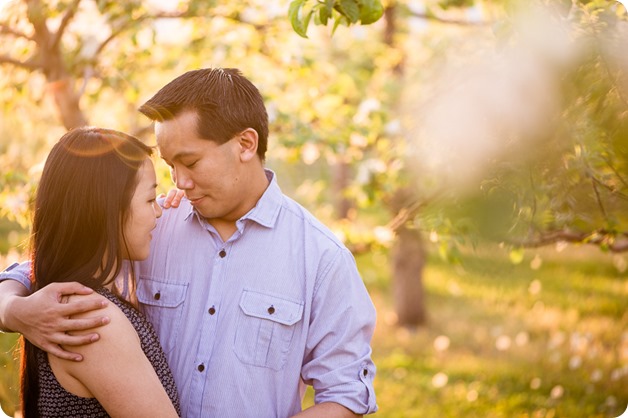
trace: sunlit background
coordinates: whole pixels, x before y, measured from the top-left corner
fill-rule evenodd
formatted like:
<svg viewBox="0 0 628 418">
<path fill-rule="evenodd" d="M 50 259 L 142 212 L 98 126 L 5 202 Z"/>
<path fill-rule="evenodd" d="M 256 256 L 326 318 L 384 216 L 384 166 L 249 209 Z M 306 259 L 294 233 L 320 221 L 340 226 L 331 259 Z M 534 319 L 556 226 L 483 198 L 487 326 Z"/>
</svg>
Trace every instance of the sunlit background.
<svg viewBox="0 0 628 418">
<path fill-rule="evenodd" d="M 301 202 L 334 231 L 352 251 L 379 313 L 372 354 L 379 370 L 375 382 L 381 417 L 616 417 L 626 410 L 628 399 L 628 61 L 628 12 L 619 2 L 608 0 L 384 0 L 384 16 L 369 25 L 320 25 L 318 12 L 301 38 L 292 25 L 317 3 L 309 0 L 300 16 L 289 16 L 290 1 L 249 0 L 238 2 L 189 0 L 78 1 L 42 1 L 0 1 L 0 268 L 26 257 L 29 220 L 28 205 L 50 146 L 69 128 L 83 123 L 125 130 L 154 145 L 151 126 L 135 109 L 169 80 L 190 69 L 213 66 L 240 68 L 259 88 L 266 100 L 272 126 L 267 165 L 277 172 L 282 191 Z M 18 406 L 15 334 L 0 334 L 0 406 L 11 417 Z M 39 6 L 50 34 L 65 26 L 58 52 L 42 49 L 27 13 L 28 4 Z M 161 191 L 172 188 L 166 166 L 157 161 Z M 312 393 L 307 392 L 304 407 L 312 403 Z"/>
</svg>

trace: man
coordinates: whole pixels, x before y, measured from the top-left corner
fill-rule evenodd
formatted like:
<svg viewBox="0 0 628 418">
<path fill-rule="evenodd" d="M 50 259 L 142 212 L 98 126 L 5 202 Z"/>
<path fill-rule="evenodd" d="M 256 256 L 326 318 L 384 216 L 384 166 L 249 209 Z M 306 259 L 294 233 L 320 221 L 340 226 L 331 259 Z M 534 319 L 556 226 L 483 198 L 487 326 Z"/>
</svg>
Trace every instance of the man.
<svg viewBox="0 0 628 418">
<path fill-rule="evenodd" d="M 264 168 L 269 122 L 260 92 L 236 69 L 205 69 L 187 72 L 164 87 L 139 110 L 153 120 L 160 155 L 171 168 L 173 181 L 187 196 L 176 210 L 165 211 L 154 233 L 150 258 L 139 265 L 137 296 L 141 307 L 156 329 L 178 386 L 184 417 L 226 417 L 353 416 L 374 412 L 377 408 L 372 383 L 375 372 L 369 343 L 374 329 L 375 311 L 349 251 L 312 215 L 280 192 L 274 173 Z M 0 276 L 16 279 L 0 282 L 0 327 L 22 332 L 30 341 L 53 354 L 70 358 L 74 355 L 58 346 L 87 343 L 98 339 L 97 333 L 81 338 L 68 335 L 65 331 L 95 327 L 107 322 L 107 318 L 75 321 L 64 317 L 97 307 L 85 305 L 59 306 L 58 295 L 86 291 L 73 283 L 27 295 L 26 271 L 21 267 Z M 304 384 L 313 385 L 316 405 L 301 412 Z"/>
</svg>

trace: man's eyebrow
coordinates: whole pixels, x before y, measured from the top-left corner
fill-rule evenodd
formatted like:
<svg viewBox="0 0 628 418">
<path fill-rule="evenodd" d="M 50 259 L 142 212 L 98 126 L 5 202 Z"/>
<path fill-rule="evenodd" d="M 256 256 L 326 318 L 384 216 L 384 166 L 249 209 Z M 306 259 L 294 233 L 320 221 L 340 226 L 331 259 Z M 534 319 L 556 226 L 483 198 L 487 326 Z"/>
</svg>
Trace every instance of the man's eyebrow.
<svg viewBox="0 0 628 418">
<path fill-rule="evenodd" d="M 160 153 L 160 158 L 169 164 L 170 162 L 171 161 L 179 161 L 184 158 L 187 157 L 192 156 L 196 156 L 197 154 L 196 152 L 190 151 L 183 151 L 178 153 L 177 153 L 173 156 L 171 160 L 166 158 L 161 154 Z"/>
<path fill-rule="evenodd" d="M 173 156 L 172 160 L 175 161 L 179 161 L 184 158 L 190 156 L 195 156 L 196 154 L 195 152 L 187 151 L 184 151 L 177 153 Z"/>
</svg>

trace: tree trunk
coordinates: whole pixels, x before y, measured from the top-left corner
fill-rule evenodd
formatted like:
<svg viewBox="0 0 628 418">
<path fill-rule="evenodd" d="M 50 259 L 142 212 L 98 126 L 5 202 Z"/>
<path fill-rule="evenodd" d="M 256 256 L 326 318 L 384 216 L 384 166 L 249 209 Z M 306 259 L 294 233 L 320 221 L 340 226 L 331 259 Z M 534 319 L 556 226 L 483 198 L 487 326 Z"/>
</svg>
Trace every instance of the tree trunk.
<svg viewBox="0 0 628 418">
<path fill-rule="evenodd" d="M 424 242 L 421 232 L 415 228 L 409 226 L 407 220 L 403 220 L 395 230 L 396 236 L 391 252 L 391 258 L 393 298 L 395 309 L 398 319 L 398 325 L 407 326 L 415 326 L 424 324 L 427 319 L 425 304 L 425 295 L 423 283 L 423 273 L 426 257 Z M 388 205 L 395 215 L 407 209 L 417 200 L 412 188 L 400 188 L 395 193 Z M 407 215 L 410 221 L 416 214 L 412 211 Z"/>
<path fill-rule="evenodd" d="M 74 128 L 87 125 L 88 122 L 79 104 L 79 99 L 74 89 L 70 77 L 49 82 L 48 86 L 49 91 L 52 95 L 64 127 L 68 130 Z"/>
<path fill-rule="evenodd" d="M 397 230 L 397 236 L 391 253 L 393 273 L 393 297 L 399 325 L 408 326 L 423 325 L 426 321 L 426 314 L 424 304 L 424 290 L 422 277 L 425 260 L 425 252 L 420 231 L 402 226 Z"/>
<path fill-rule="evenodd" d="M 424 298 L 424 290 L 422 277 L 426 254 L 420 230 L 408 228 L 404 221 L 396 230 L 396 237 L 391 254 L 393 298 L 399 326 L 414 326 L 424 324 L 426 320 L 426 314 Z M 395 34 L 397 30 L 396 19 L 397 5 L 393 0 L 385 9 L 384 14 L 385 27 L 383 37 L 384 43 L 390 47 L 395 48 Z M 390 201 L 390 208 L 394 216 L 412 203 L 414 194 L 411 189 L 398 189 Z M 400 60 L 398 64 L 393 68 L 393 75 L 399 84 L 403 82 L 404 60 Z"/>
<path fill-rule="evenodd" d="M 350 165 L 344 161 L 338 161 L 332 168 L 333 182 L 332 183 L 335 212 L 338 219 L 348 218 L 350 209 L 352 208 L 352 202 L 344 196 L 344 193 L 349 184 L 350 170 Z"/>
<path fill-rule="evenodd" d="M 71 76 L 65 64 L 61 48 L 61 37 L 69 21 L 74 15 L 79 2 L 74 3 L 66 12 L 56 32 L 51 32 L 48 26 L 45 8 L 41 0 L 29 0 L 27 4 L 27 16 L 34 29 L 33 39 L 37 45 L 37 55 L 39 64 L 48 82 L 48 90 L 52 95 L 61 120 L 66 130 L 87 125 L 88 121 L 80 106 L 80 94 L 76 91 L 75 78 Z"/>
</svg>

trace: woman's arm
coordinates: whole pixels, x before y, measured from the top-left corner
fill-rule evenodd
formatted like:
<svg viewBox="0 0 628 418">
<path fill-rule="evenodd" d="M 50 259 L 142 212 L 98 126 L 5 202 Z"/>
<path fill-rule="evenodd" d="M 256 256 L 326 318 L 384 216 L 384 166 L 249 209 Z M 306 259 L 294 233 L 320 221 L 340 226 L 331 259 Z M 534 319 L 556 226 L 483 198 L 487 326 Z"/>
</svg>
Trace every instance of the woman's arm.
<svg viewBox="0 0 628 418">
<path fill-rule="evenodd" d="M 81 396 L 94 396 L 112 417 L 178 417 L 177 413 L 155 371 L 141 348 L 139 338 L 134 328 L 121 310 L 115 304 L 111 303 L 105 308 L 104 312 L 111 320 L 110 325 L 99 329 L 100 340 L 94 343 L 73 348 L 83 357 L 83 361 L 79 363 L 49 356 L 52 368 L 60 383 L 68 390 L 67 385 L 73 385 L 71 392 Z M 95 312 L 87 312 L 74 317 L 87 318 L 94 316 Z M 105 298 L 95 293 L 94 298 Z M 91 332 L 87 331 L 75 332 L 78 334 Z M 103 311 L 96 314 L 102 315 Z"/>
</svg>

